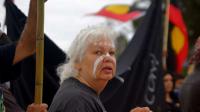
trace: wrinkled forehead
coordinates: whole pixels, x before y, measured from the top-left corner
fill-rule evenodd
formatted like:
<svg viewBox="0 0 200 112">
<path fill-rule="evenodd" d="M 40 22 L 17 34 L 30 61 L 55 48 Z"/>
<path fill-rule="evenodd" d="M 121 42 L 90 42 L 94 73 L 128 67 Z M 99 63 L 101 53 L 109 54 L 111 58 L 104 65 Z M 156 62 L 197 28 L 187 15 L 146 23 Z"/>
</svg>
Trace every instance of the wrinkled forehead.
<svg viewBox="0 0 200 112">
<path fill-rule="evenodd" d="M 99 38 L 93 39 L 88 43 L 94 47 L 102 47 L 111 48 L 115 48 L 114 42 L 115 41 L 109 38 L 103 37 Z"/>
</svg>

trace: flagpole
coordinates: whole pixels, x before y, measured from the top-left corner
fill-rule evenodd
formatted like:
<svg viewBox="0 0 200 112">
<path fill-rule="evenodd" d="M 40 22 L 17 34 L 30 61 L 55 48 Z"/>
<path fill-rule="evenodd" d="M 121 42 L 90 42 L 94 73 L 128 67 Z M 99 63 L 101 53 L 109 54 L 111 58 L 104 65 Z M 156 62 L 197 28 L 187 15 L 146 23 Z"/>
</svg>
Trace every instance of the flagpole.
<svg viewBox="0 0 200 112">
<path fill-rule="evenodd" d="M 35 85 L 35 103 L 38 104 L 42 103 L 42 98 L 43 82 L 43 68 L 44 58 L 43 60 L 44 54 L 44 0 L 37 0 L 37 28 L 36 37 L 37 35 L 36 40 L 36 68 Z"/>
<path fill-rule="evenodd" d="M 169 54 L 167 54 L 168 48 L 167 50 L 168 46 L 168 39 L 169 25 L 169 14 L 170 0 L 166 0 L 166 10 L 165 8 L 166 12 L 165 10 L 166 14 L 165 12 L 164 28 L 164 34 L 163 39 L 164 37 L 163 42 L 163 54 L 162 58 L 163 68 L 166 72 L 167 69 L 167 61 L 166 63 L 167 59 L 167 55 Z"/>
</svg>

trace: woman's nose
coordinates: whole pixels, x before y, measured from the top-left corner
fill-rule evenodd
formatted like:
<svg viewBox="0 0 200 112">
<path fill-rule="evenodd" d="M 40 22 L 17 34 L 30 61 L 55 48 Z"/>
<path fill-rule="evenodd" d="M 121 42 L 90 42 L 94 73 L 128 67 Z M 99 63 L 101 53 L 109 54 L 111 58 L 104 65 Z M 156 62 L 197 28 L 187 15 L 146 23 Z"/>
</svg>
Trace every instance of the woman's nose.
<svg viewBox="0 0 200 112">
<path fill-rule="evenodd" d="M 105 56 L 103 60 L 103 62 L 114 62 L 115 60 L 110 56 Z"/>
</svg>

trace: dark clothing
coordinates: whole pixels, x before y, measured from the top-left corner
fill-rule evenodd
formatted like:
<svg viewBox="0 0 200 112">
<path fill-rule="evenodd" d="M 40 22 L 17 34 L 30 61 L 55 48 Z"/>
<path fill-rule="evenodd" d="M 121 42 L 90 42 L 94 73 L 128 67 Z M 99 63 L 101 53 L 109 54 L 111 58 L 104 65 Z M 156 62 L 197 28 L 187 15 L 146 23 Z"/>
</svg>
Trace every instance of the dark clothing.
<svg viewBox="0 0 200 112">
<path fill-rule="evenodd" d="M 23 111 L 17 103 L 15 98 L 13 96 L 9 89 L 5 86 L 2 83 L 16 79 L 19 76 L 14 73 L 14 72 L 19 71 L 17 66 L 15 65 L 13 65 L 13 60 L 14 60 L 16 44 L 15 43 L 11 43 L 13 44 L 0 45 L 0 76 L 0 91 L 2 92 L 3 96 L 3 102 L 6 108 L 6 112 L 14 112 L 12 111 L 19 112 L 23 112 Z M 2 40 L 1 42 L 3 42 Z"/>
<path fill-rule="evenodd" d="M 16 71 L 17 67 L 16 67 L 12 65 L 14 58 L 16 45 L 14 42 L 13 44 L 1 45 L 0 48 L 0 83 L 3 83 L 8 81 L 13 80 L 19 76 L 12 73 L 12 72 Z"/>
<path fill-rule="evenodd" d="M 94 90 L 74 78 L 68 78 L 70 79 L 66 79 L 61 86 L 56 94 L 50 107 L 49 112 L 106 112 L 106 111 L 97 94 Z"/>
<path fill-rule="evenodd" d="M 14 75 L 14 72 L 20 71 L 18 69 L 17 71 L 18 67 L 13 65 L 14 55 L 15 57 L 16 42 L 11 42 L 9 38 L 4 32 L 0 30 L 0 84 L 2 83 L 16 79 L 18 76 L 19 75 Z"/>
<path fill-rule="evenodd" d="M 15 45 L 11 44 L 7 45 L 4 45 L 0 46 L 0 63 L 2 67 L 4 66 L 5 67 L 12 66 L 12 64 L 15 52 Z M 1 70 L 3 70 L 2 68 Z"/>
<path fill-rule="evenodd" d="M 6 110 L 6 112 L 24 112 L 23 108 L 22 110 L 21 108 L 18 104 L 16 100 L 10 91 L 9 88 L 7 88 L 5 84 L 1 84 L 0 86 L 0 90 L 2 90 L 4 100 L 3 104 L 4 103 Z"/>
<path fill-rule="evenodd" d="M 172 93 L 171 91 L 170 96 L 172 100 L 172 102 L 169 102 L 165 101 L 165 110 L 162 112 L 181 112 L 180 105 L 180 103 L 177 97 L 173 91 Z"/>
<path fill-rule="evenodd" d="M 170 102 L 165 102 L 165 111 L 163 112 L 181 112 L 178 106 L 180 106 L 176 103 L 174 102 L 168 103 Z"/>
<path fill-rule="evenodd" d="M 200 112 L 200 99 L 199 101 L 200 97 L 200 66 L 199 64 L 196 68 L 196 69 L 193 74 L 189 75 L 186 79 L 182 86 L 180 93 L 180 97 L 181 107 L 183 112 Z"/>
<path fill-rule="evenodd" d="M 15 42 L 13 43 L 11 42 L 6 34 L 1 31 L 0 32 L 0 66 L 0 89 L 2 97 L 0 107 L 0 112 L 5 112 L 2 110 L 6 108 L 6 112 L 24 112 L 18 104 L 16 100 L 10 91 L 6 84 L 1 84 L 8 81 L 10 81 L 15 80 L 19 75 L 14 74 L 18 71 L 20 71 L 18 66 L 17 65 L 19 64 L 13 65 L 13 61 L 15 56 L 16 43 Z"/>
</svg>

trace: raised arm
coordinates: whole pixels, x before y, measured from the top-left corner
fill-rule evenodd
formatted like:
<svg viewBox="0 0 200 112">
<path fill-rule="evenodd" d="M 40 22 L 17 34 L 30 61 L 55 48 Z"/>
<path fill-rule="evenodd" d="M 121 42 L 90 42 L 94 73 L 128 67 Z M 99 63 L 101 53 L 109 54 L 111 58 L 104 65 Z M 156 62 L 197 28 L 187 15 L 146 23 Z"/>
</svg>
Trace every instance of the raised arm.
<svg viewBox="0 0 200 112">
<path fill-rule="evenodd" d="M 37 12 L 37 0 L 30 0 L 30 4 L 28 17 L 23 31 L 18 42 L 16 47 L 15 54 L 13 62 L 13 64 L 15 64 L 20 61 L 29 56 L 35 53 L 36 41 L 36 28 Z"/>
</svg>

